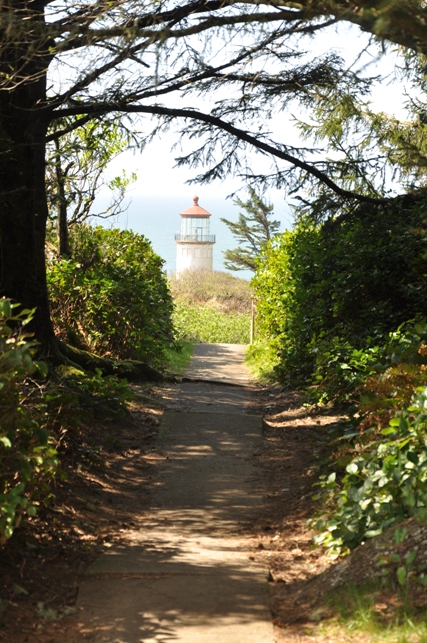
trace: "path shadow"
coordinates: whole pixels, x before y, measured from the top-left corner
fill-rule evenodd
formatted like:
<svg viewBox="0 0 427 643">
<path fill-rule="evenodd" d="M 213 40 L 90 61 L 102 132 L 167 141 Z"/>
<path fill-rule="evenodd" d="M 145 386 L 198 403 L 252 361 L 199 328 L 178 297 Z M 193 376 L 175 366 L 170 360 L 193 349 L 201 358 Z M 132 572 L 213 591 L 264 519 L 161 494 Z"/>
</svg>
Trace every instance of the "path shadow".
<svg viewBox="0 0 427 643">
<path fill-rule="evenodd" d="M 270 615 L 266 609 L 268 585 L 265 573 L 257 568 L 249 566 L 247 557 L 242 553 L 239 565 L 236 561 L 236 551 L 225 545 L 223 539 L 217 538 L 217 549 L 193 551 L 190 558 L 187 539 L 172 546 L 155 542 L 141 546 L 117 548 L 92 568 L 81 588 L 79 600 L 85 607 L 82 617 L 82 631 L 86 636 L 96 632 L 99 640 L 111 643 L 171 643 L 179 639 L 189 643 L 193 641 L 192 632 L 215 628 L 216 641 L 221 641 L 221 631 L 242 626 L 255 625 Z M 183 627 L 186 633 L 185 639 L 181 638 Z M 200 561 L 194 562 L 198 552 Z"/>
<path fill-rule="evenodd" d="M 212 643 L 266 643 L 271 641 L 267 573 L 251 560 L 242 534 L 253 518 L 260 501 L 259 493 L 252 488 L 253 467 L 249 457 L 261 444 L 261 417 L 240 414 L 192 412 L 188 413 L 166 413 L 162 420 L 157 453 L 163 456 L 152 492 L 152 517 L 144 522 L 143 529 L 132 533 L 133 544 L 111 548 L 89 570 L 79 592 L 82 634 L 100 643 L 172 643 L 176 641 Z M 216 345 L 214 353 L 226 353 L 228 348 Z M 198 389 L 193 387 L 193 395 L 198 399 Z M 206 402 L 211 399 L 205 390 Z"/>
<path fill-rule="evenodd" d="M 226 380 L 240 382 L 250 382 L 251 378 L 244 364 L 244 357 L 245 345 L 211 344 L 195 344 L 192 358 L 189 366 L 185 373 L 185 377 L 196 379 L 201 379 L 217 381 Z"/>
</svg>

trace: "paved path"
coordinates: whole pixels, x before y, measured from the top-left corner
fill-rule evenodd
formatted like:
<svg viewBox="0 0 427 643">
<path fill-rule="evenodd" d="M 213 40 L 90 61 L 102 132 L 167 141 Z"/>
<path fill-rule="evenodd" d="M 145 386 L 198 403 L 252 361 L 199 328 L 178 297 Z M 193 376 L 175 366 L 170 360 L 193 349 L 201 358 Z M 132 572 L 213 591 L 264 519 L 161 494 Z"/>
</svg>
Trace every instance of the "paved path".
<svg viewBox="0 0 427 643">
<path fill-rule="evenodd" d="M 243 414 L 249 390 L 205 383 L 185 383 L 166 387 L 165 394 L 171 398 L 171 411 L 164 415 L 157 448 L 165 457 L 154 492 L 152 512 L 142 531 L 134 533 L 131 546 L 109 550 L 90 568 L 80 589 L 78 603 L 87 632 L 96 632 L 95 641 L 110 643 L 272 643 L 272 628 L 268 600 L 267 571 L 256 566 L 249 558 L 245 528 L 252 518 L 260 500 L 254 489 L 254 469 L 250 455 L 261 445 L 261 417 Z M 234 371 L 239 378 L 242 373 L 241 361 L 226 365 L 220 358 L 233 354 L 232 346 L 225 352 L 220 344 L 215 358 L 215 347 L 211 345 L 208 357 L 218 364 L 219 374 L 225 370 L 232 381 Z M 199 360 L 196 368 L 204 368 Z M 194 363 L 188 371 L 193 373 Z"/>
<path fill-rule="evenodd" d="M 243 362 L 246 348 L 246 345 L 232 344 L 195 344 L 192 359 L 190 365 L 185 374 L 189 378 L 196 380 L 201 380 L 214 381 L 231 384 L 237 384 L 245 386 L 251 386 L 253 382 Z"/>
</svg>

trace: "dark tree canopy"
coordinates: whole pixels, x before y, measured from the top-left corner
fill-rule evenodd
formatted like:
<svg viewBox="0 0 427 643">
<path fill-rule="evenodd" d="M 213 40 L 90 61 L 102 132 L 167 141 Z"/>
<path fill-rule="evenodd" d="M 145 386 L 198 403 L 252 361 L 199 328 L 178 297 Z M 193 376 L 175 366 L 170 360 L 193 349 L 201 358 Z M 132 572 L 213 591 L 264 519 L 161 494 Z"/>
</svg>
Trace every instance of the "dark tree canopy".
<svg viewBox="0 0 427 643">
<path fill-rule="evenodd" d="M 1 293 L 37 311 L 33 328 L 47 353 L 57 350 L 49 313 L 44 260 L 45 231 L 48 213 L 45 185 L 45 146 L 94 119 L 115 118 L 125 130 L 136 116 L 150 115 L 138 144 L 142 144 L 179 119 L 183 133 L 191 142 L 201 138 L 199 147 L 177 161 L 190 167 L 205 166 L 200 181 L 224 177 L 231 173 L 305 192 L 323 185 L 320 196 L 329 208 L 342 199 L 386 203 L 388 196 L 366 176 L 369 170 L 376 171 L 373 161 L 352 156 L 333 162 L 303 147 L 295 149 L 287 143 L 285 134 L 277 141 L 268 133 L 270 116 L 298 103 L 308 110 L 332 104 L 343 104 L 349 95 L 364 96 L 369 91 L 370 79 L 360 78 L 333 52 L 319 58 L 310 53 L 312 35 L 341 22 L 354 23 L 380 41 L 401 45 L 407 52 L 408 69 L 423 82 L 424 56 L 427 50 L 427 8 L 422 0 L 404 3 L 393 0 L 342 2 L 312 0 L 298 3 L 281 0 L 192 0 L 183 3 L 172 0 L 113 0 L 91 3 L 80 0 L 4 0 L 0 14 L 0 183 Z M 254 177 L 244 155 L 251 147 L 272 160 L 271 176 Z M 203 99 L 208 108 L 204 111 L 199 107 Z"/>
</svg>

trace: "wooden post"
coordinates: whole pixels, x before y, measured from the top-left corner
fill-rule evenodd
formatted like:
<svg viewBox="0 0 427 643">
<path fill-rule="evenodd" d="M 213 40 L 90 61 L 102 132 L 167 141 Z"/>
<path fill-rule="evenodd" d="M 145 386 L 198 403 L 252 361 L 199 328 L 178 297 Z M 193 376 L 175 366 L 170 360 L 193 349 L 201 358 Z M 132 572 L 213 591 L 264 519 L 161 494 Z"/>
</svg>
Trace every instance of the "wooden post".
<svg viewBox="0 0 427 643">
<path fill-rule="evenodd" d="M 255 332 L 255 320 L 256 306 L 253 298 L 251 301 L 251 310 L 250 331 L 250 344 L 253 344 L 254 340 Z"/>
</svg>

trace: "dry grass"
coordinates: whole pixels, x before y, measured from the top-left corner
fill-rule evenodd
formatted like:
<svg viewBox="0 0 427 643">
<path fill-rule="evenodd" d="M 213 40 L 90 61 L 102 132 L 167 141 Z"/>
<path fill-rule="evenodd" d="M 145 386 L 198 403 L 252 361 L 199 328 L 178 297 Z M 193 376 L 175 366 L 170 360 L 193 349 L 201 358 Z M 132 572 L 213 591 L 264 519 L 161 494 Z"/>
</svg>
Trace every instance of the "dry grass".
<svg viewBox="0 0 427 643">
<path fill-rule="evenodd" d="M 248 281 L 234 276 L 226 272 L 201 270 L 187 270 L 178 275 L 172 274 L 169 283 L 173 298 L 177 300 L 184 300 L 191 306 L 206 305 L 222 312 L 239 313 L 245 313 L 250 311 L 251 307 L 252 290 Z"/>
</svg>

